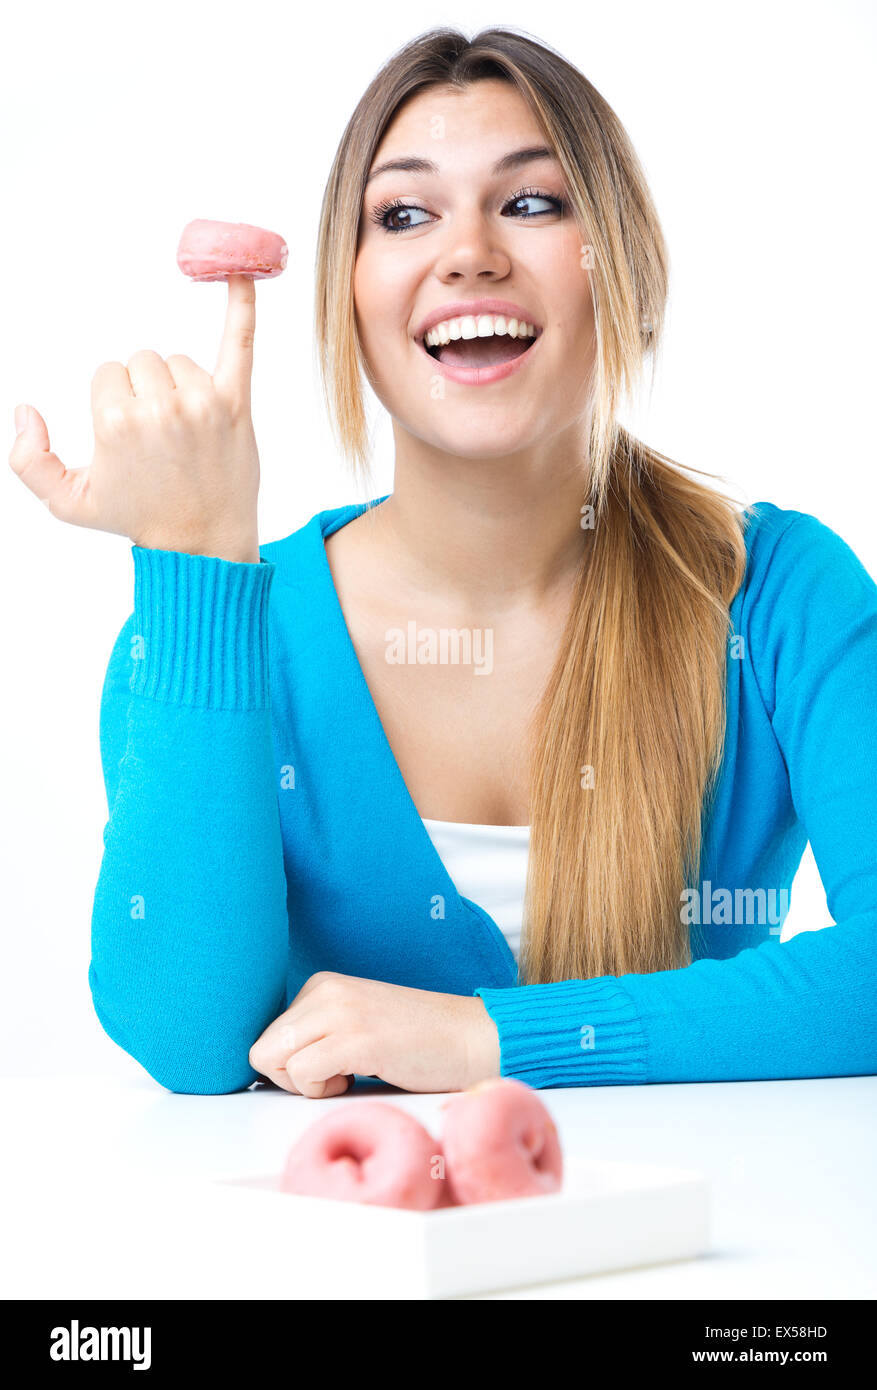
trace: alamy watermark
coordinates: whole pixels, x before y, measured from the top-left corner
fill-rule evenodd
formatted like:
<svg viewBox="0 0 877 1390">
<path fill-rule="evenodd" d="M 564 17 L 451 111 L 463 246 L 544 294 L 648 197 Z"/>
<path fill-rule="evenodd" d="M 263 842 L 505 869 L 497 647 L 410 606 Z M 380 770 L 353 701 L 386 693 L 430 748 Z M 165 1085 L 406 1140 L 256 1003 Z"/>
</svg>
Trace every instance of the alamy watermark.
<svg viewBox="0 0 877 1390">
<path fill-rule="evenodd" d="M 386 648 L 385 659 L 389 664 L 446 665 L 473 665 L 475 675 L 488 675 L 493 671 L 493 629 L 443 628 L 418 628 L 415 620 L 407 622 L 406 628 L 390 628 L 385 633 Z"/>
<path fill-rule="evenodd" d="M 51 1330 L 50 1357 L 53 1361 L 131 1361 L 133 1370 L 148 1370 L 151 1366 L 151 1327 L 110 1327 L 80 1326 L 78 1319 L 73 1319 L 69 1326 L 57 1326 Z"/>
<path fill-rule="evenodd" d="M 711 881 L 704 881 L 700 888 L 685 889 L 680 896 L 680 918 L 685 925 L 769 925 L 772 935 L 779 934 L 783 922 L 788 914 L 790 905 L 790 890 L 786 888 L 777 889 L 751 888 L 713 888 Z"/>
</svg>

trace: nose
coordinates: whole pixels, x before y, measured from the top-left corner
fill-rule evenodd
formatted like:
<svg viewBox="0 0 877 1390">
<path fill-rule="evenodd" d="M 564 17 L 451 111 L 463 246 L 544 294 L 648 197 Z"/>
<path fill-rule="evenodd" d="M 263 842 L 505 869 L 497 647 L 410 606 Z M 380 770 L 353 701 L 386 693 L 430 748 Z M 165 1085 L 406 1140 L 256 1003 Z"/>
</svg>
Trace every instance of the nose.
<svg viewBox="0 0 877 1390">
<path fill-rule="evenodd" d="M 498 233 L 477 210 L 464 214 L 457 214 L 447 228 L 436 258 L 434 272 L 439 279 L 446 282 L 484 278 L 492 280 L 503 279 L 510 273 L 511 263 L 507 251 L 502 247 Z"/>
</svg>

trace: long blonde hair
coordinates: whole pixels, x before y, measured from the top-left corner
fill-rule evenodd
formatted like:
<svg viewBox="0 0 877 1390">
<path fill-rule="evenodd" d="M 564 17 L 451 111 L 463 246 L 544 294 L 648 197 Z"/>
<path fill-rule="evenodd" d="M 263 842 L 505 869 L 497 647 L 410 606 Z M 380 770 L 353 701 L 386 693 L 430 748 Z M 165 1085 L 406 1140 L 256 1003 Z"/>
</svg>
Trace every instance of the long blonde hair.
<svg viewBox="0 0 877 1390">
<path fill-rule="evenodd" d="M 335 436 L 360 477 L 368 469 L 369 449 L 363 394 L 364 361 L 354 313 L 353 274 L 365 181 L 383 135 L 403 100 L 430 86 L 461 89 L 485 76 L 512 82 L 528 104 L 560 162 L 583 243 L 591 247 L 596 349 L 590 388 L 590 441 L 583 481 L 582 560 L 560 652 L 531 724 L 529 745 L 531 842 L 519 978 L 530 983 L 676 968 L 691 961 L 680 896 L 698 874 L 705 802 L 721 766 L 725 726 L 725 675 L 730 603 L 742 580 L 746 556 L 741 516 L 729 498 L 685 476 L 671 460 L 637 439 L 615 419 L 620 403 L 639 381 L 645 357 L 658 348 L 667 296 L 668 264 L 664 239 L 640 163 L 619 118 L 588 80 L 559 54 L 520 32 L 493 27 L 469 40 L 459 31 L 440 27 L 413 40 L 389 59 L 362 96 L 341 139 L 324 195 L 318 241 L 315 318 L 318 359 Z"/>
</svg>

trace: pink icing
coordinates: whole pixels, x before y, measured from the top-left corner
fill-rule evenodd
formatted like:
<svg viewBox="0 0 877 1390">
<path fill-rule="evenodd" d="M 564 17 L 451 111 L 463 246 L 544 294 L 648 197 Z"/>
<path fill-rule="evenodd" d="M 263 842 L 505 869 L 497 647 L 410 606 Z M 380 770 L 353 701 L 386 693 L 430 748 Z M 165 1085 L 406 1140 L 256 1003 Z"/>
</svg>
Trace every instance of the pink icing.
<svg viewBox="0 0 877 1390">
<path fill-rule="evenodd" d="M 412 1116 L 397 1107 L 378 1101 L 358 1100 L 333 1110 L 328 1116 L 312 1125 L 290 1150 L 280 1185 L 285 1192 L 418 1210 L 430 1210 L 441 1204 L 447 1184 L 439 1178 L 441 1149 L 429 1132 Z"/>
<path fill-rule="evenodd" d="M 521 1082 L 506 1078 L 487 1082 L 455 1096 L 444 1106 L 443 1147 L 452 1197 L 458 1205 L 555 1193 L 562 1187 L 563 1159 L 557 1131 L 549 1112 L 533 1090 Z"/>
<path fill-rule="evenodd" d="M 177 251 L 177 266 L 192 280 L 205 282 L 225 279 L 229 274 L 242 274 L 255 278 L 271 278 L 282 273 L 288 262 L 288 246 L 279 235 L 253 225 L 196 219 L 184 228 Z"/>
</svg>

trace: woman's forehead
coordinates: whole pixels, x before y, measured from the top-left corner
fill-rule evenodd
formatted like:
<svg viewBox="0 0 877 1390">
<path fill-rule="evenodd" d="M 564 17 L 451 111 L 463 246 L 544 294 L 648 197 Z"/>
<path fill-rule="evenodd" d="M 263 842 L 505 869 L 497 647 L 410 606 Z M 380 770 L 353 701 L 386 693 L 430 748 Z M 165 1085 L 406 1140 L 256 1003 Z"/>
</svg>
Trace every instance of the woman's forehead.
<svg viewBox="0 0 877 1390">
<path fill-rule="evenodd" d="M 485 77 L 462 89 L 440 86 L 423 89 L 407 99 L 391 120 L 376 151 L 372 168 L 397 155 L 419 154 L 440 164 L 441 141 L 452 139 L 458 145 L 492 142 L 487 156 L 493 158 L 493 146 L 542 141 L 540 129 L 524 98 L 512 83 Z M 420 148 L 409 147 L 414 140 Z"/>
</svg>

